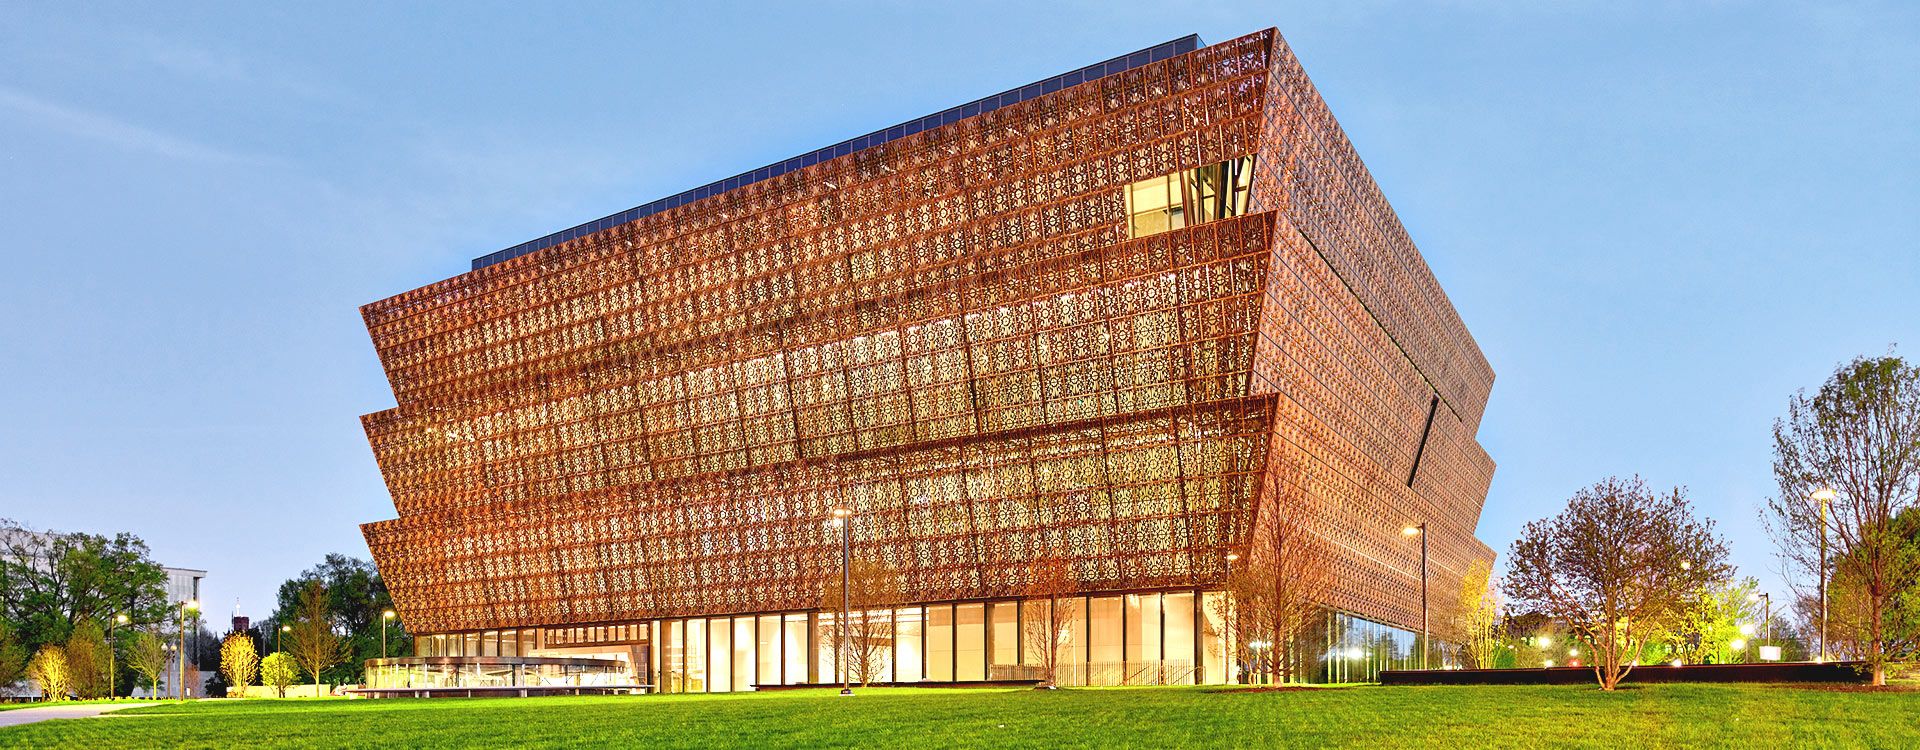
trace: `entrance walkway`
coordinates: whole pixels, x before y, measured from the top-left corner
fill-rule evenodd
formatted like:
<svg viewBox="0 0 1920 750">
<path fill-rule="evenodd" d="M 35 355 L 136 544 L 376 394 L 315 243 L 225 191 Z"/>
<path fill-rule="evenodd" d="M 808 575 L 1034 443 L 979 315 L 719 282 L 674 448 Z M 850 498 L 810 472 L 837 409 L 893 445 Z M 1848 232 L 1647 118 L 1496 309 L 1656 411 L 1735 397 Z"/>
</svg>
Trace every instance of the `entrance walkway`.
<svg viewBox="0 0 1920 750">
<path fill-rule="evenodd" d="M 39 707 L 0 711 L 0 727 L 23 725 L 50 719 L 81 718 L 96 716 L 107 712 L 147 705 L 155 705 L 150 703 L 117 703 L 96 705 L 74 704 L 58 704 Z"/>
</svg>

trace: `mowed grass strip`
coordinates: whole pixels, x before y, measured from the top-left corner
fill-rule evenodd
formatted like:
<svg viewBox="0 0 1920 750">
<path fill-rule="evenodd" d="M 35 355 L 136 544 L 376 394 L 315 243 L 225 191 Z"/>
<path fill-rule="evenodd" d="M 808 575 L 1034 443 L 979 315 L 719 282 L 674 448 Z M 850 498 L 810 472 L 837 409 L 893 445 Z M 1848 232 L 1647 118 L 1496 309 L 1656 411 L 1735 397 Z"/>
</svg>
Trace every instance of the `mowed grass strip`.
<svg viewBox="0 0 1920 750">
<path fill-rule="evenodd" d="M 0 747 L 632 747 L 1443 747 L 1920 747 L 1920 692 L 1854 692 L 1798 686 L 1720 685 L 1659 685 L 1626 688 L 1612 695 L 1582 686 L 1359 687 L 1267 692 L 1230 688 L 1020 690 L 868 689 L 849 699 L 828 690 L 704 696 L 577 697 L 506 699 L 212 701 L 129 709 L 97 719 L 62 720 L 0 730 Z"/>
</svg>

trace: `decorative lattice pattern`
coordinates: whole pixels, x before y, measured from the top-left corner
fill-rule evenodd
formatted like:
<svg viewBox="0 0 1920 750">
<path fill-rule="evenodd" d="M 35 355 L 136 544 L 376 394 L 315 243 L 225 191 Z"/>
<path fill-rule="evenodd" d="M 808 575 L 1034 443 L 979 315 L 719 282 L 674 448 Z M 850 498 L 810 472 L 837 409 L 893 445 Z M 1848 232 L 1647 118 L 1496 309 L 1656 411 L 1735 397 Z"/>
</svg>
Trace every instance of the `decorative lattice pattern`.
<svg viewBox="0 0 1920 750">
<path fill-rule="evenodd" d="M 1004 107 L 464 274 L 362 309 L 400 405 L 362 419 L 400 518 L 365 525 L 367 540 L 412 630 L 437 632 L 810 608 L 839 555 L 825 512 L 838 502 L 855 508 L 855 554 L 898 566 L 916 602 L 1019 595 L 1028 560 L 1062 553 L 1086 592 L 1213 587 L 1259 509 L 1277 502 L 1308 502 L 1343 555 L 1339 607 L 1389 622 L 1418 624 L 1418 550 L 1398 535 L 1404 522 L 1427 519 L 1433 531 L 1436 604 L 1470 559 L 1491 554 L 1471 536 L 1493 467 L 1473 437 L 1493 374 L 1277 33 L 1263 32 Z M 1131 182 L 1254 156 L 1254 213 L 1131 240 L 1123 188 Z M 1445 403 L 1412 473 L 1433 394 Z"/>
</svg>

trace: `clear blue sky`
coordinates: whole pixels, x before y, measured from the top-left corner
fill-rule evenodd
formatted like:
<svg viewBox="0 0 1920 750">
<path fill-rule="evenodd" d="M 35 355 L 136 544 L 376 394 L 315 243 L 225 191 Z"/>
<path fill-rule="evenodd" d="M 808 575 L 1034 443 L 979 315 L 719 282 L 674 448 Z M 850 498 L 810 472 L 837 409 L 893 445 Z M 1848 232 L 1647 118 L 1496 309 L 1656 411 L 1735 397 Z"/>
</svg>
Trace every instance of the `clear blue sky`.
<svg viewBox="0 0 1920 750">
<path fill-rule="evenodd" d="M 1479 535 L 1503 553 L 1522 522 L 1555 511 L 1574 489 L 1616 472 L 1689 487 L 1699 509 L 1720 523 L 1742 568 L 1779 589 L 1757 509 L 1771 488 L 1769 427 L 1794 389 L 1816 386 L 1838 362 L 1899 343 L 1920 355 L 1920 13 L 1913 3 L 1559 3 L 1493 2 L 1115 3 L 897 6 L 808 2 L 808 13 L 760 4 L 420 4 L 267 8 L 260 4 L 0 3 L 0 514 L 48 528 L 138 532 L 165 563 L 209 569 L 208 611 L 264 614 L 277 583 L 332 551 L 366 555 L 356 524 L 395 515 L 356 417 L 393 405 L 356 306 L 462 272 L 471 257 L 880 127 L 1194 31 L 1213 42 L 1276 25 L 1296 49 L 1499 373 L 1481 438 L 1499 465 Z"/>
</svg>

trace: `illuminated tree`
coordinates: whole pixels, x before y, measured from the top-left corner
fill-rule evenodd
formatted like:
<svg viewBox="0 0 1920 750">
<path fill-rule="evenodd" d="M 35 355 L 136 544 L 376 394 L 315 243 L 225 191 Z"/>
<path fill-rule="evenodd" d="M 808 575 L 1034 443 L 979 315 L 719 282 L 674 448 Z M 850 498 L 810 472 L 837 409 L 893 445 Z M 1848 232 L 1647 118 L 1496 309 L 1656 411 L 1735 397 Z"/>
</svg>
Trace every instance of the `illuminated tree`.
<svg viewBox="0 0 1920 750">
<path fill-rule="evenodd" d="M 75 625 L 64 647 L 68 668 L 70 689 L 81 699 L 93 699 L 105 696 L 108 691 L 108 677 L 110 665 L 109 646 L 99 625 L 89 619 L 84 619 Z"/>
<path fill-rule="evenodd" d="M 158 680 L 166 670 L 168 659 L 164 634 L 142 630 L 137 630 L 129 637 L 126 656 L 127 665 L 137 673 L 147 678 L 151 696 L 159 695 Z"/>
<path fill-rule="evenodd" d="M 879 676 L 882 668 L 888 663 L 894 628 L 892 608 L 906 600 L 899 571 L 883 563 L 855 560 L 848 568 L 848 597 L 842 598 L 840 576 L 830 576 L 821 598 L 821 607 L 836 613 L 836 626 L 828 634 L 828 644 L 839 659 L 844 655 L 845 663 L 841 668 L 847 671 L 849 681 L 866 685 Z M 842 611 L 843 601 L 852 607 L 852 612 Z"/>
<path fill-rule="evenodd" d="M 1742 641 L 1757 645 L 1750 632 L 1743 632 L 1742 628 L 1755 632 L 1763 625 L 1761 607 L 1757 602 L 1758 582 L 1750 577 L 1736 582 L 1729 581 L 1712 583 L 1698 591 L 1672 629 L 1668 641 L 1673 655 L 1687 663 L 1731 663 L 1740 660 L 1741 654 L 1731 647 L 1734 643 Z M 1740 652 L 1752 654 L 1751 645 Z"/>
<path fill-rule="evenodd" d="M 1453 628 L 1465 647 L 1463 652 L 1470 667 L 1481 669 L 1494 668 L 1495 660 L 1503 648 L 1500 625 L 1502 614 L 1500 591 L 1492 582 L 1490 565 L 1484 560 L 1474 560 L 1461 580 L 1461 591 L 1453 619 Z"/>
<path fill-rule="evenodd" d="M 1023 604 L 1024 637 L 1028 649 L 1038 657 L 1043 686 L 1051 687 L 1057 682 L 1061 648 L 1066 644 L 1070 624 L 1076 616 L 1078 608 L 1077 585 L 1067 560 L 1055 553 L 1036 557 L 1029 565 L 1028 584 L 1025 593 L 1029 600 Z"/>
<path fill-rule="evenodd" d="M 1681 489 L 1657 496 L 1637 477 L 1627 481 L 1613 477 L 1575 493 L 1560 516 L 1529 522 L 1511 548 L 1505 591 L 1516 605 L 1564 624 L 1584 646 L 1602 690 L 1612 691 L 1634 666 L 1632 660 L 1649 639 L 1674 629 L 1698 590 L 1727 578 L 1731 572 L 1723 542 L 1712 533 L 1712 521 L 1695 519 Z"/>
<path fill-rule="evenodd" d="M 72 684 L 70 667 L 63 648 L 57 645 L 49 644 L 41 647 L 34 655 L 28 665 L 27 672 L 28 679 L 35 684 L 46 701 L 59 701 L 68 699 Z"/>
<path fill-rule="evenodd" d="M 1873 684 L 1885 685 L 1887 663 L 1910 655 L 1920 644 L 1920 632 L 1901 632 L 1896 610 L 1903 599 L 1920 595 L 1920 555 L 1908 552 L 1894 522 L 1903 510 L 1920 507 L 1920 369 L 1895 356 L 1856 359 L 1838 369 L 1811 398 L 1799 392 L 1789 400 L 1787 417 L 1774 422 L 1774 471 L 1780 494 L 1768 501 L 1768 526 L 1786 561 L 1798 572 L 1818 580 L 1824 560 L 1829 563 L 1829 600 L 1846 602 L 1844 613 L 1828 607 L 1840 638 L 1854 643 L 1871 670 Z M 1832 498 L 1824 503 L 1811 499 L 1819 489 Z"/>
<path fill-rule="evenodd" d="M 1283 498 L 1266 509 L 1254 532 L 1246 555 L 1234 563 L 1227 581 L 1228 596 L 1215 601 L 1216 612 L 1233 635 L 1238 659 L 1269 675 L 1271 682 L 1282 683 L 1293 678 L 1293 666 L 1301 649 L 1320 651 L 1320 646 L 1298 644 L 1298 635 L 1319 616 L 1335 584 L 1332 549 L 1322 537 L 1303 522 L 1303 503 Z"/>
<path fill-rule="evenodd" d="M 229 694 L 235 697 L 245 697 L 246 688 L 254 681 L 259 670 L 259 660 L 253 640 L 246 633 L 236 632 L 227 636 L 221 644 L 221 670 L 228 680 L 229 686 Z"/>
<path fill-rule="evenodd" d="M 321 676 L 324 670 L 347 657 L 346 645 L 334 630 L 329 610 L 329 594 L 323 583 L 316 579 L 309 580 L 300 595 L 290 636 L 289 651 L 303 670 L 312 676 L 316 694 L 320 692 Z"/>
<path fill-rule="evenodd" d="M 263 684 L 275 688 L 276 696 L 280 698 L 286 698 L 286 689 L 299 678 L 299 667 L 294 657 L 285 652 L 275 652 L 266 656 L 260 663 L 261 679 Z"/>
</svg>

